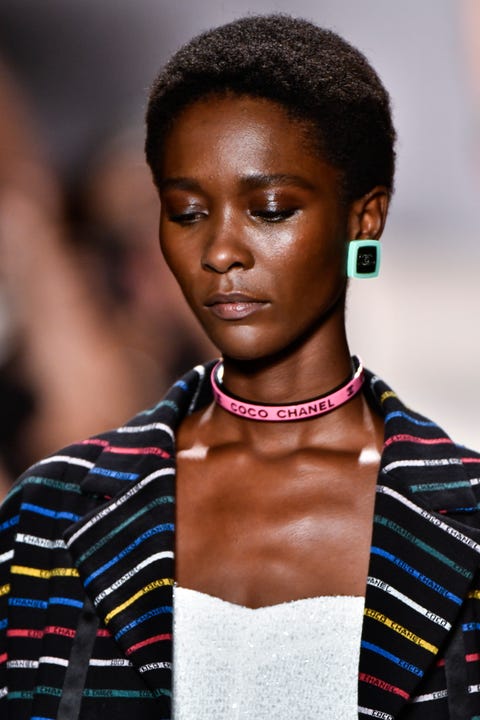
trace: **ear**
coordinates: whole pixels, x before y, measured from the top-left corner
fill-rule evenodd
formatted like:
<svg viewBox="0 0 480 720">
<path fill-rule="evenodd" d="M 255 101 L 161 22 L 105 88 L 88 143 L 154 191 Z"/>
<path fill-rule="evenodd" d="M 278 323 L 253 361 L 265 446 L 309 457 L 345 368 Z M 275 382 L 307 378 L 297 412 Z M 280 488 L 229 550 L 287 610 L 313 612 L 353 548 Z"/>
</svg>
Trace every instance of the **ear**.
<svg viewBox="0 0 480 720">
<path fill-rule="evenodd" d="M 361 239 L 379 239 L 382 234 L 387 215 L 390 197 L 389 191 L 383 186 L 376 186 L 364 196 L 352 202 L 349 213 L 348 222 L 348 240 Z"/>
</svg>

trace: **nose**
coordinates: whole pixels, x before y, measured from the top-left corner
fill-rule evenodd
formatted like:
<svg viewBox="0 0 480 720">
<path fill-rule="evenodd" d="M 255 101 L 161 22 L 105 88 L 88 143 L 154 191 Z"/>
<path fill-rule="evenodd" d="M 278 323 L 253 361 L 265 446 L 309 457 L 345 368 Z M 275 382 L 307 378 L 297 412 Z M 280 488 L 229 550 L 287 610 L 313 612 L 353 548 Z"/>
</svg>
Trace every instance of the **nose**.
<svg viewBox="0 0 480 720">
<path fill-rule="evenodd" d="M 202 268 L 208 271 L 223 274 L 235 268 L 242 269 L 247 269 L 253 265 L 253 256 L 245 235 L 241 221 L 233 215 L 226 215 L 211 223 L 209 235 L 204 247 L 202 258 Z"/>
</svg>

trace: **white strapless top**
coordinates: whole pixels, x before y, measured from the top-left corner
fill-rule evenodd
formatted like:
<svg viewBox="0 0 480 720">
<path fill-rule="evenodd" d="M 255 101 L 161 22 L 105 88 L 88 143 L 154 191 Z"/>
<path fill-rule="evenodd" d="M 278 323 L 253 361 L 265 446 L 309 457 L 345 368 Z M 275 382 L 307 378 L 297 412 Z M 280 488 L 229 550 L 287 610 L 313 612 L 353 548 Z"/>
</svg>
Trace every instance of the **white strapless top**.
<svg viewBox="0 0 480 720">
<path fill-rule="evenodd" d="M 320 720 L 353 720 L 357 718 L 357 689 L 359 653 L 364 601 L 364 597 L 326 596 L 299 600 L 256 609 L 247 608 L 192 590 L 176 586 L 174 590 L 174 720 Z"/>
</svg>

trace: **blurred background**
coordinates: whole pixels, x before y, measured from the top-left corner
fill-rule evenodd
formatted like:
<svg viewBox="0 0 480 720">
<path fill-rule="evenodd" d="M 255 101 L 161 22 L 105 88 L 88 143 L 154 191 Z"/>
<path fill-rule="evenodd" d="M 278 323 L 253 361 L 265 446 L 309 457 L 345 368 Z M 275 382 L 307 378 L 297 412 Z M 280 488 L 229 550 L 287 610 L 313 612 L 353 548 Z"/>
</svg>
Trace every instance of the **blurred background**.
<svg viewBox="0 0 480 720">
<path fill-rule="evenodd" d="M 458 440 L 480 450 L 480 388 L 478 380 L 480 288 L 480 245 L 477 228 L 480 204 L 480 4 L 477 0 L 294 0 L 91 0 L 2 0 L 0 7 L 0 486 L 7 487 L 11 479 L 37 458 L 73 440 L 119 424 L 139 409 L 155 402 L 175 376 L 216 352 L 201 336 L 162 261 L 157 246 L 158 202 L 143 159 L 143 117 L 149 84 L 168 56 L 195 33 L 250 12 L 290 11 L 339 32 L 367 55 L 390 91 L 399 138 L 396 190 L 384 239 L 384 264 L 379 280 L 352 282 L 347 310 L 351 348 L 392 385 L 407 404 L 432 417 Z"/>
</svg>

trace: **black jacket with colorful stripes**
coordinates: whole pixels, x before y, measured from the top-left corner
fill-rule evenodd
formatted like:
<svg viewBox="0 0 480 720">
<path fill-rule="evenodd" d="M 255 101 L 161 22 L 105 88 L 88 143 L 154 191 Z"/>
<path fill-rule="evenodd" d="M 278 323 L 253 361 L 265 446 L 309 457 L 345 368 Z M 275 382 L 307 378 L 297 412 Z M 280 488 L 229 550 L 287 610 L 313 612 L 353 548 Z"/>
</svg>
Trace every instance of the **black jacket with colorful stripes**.
<svg viewBox="0 0 480 720">
<path fill-rule="evenodd" d="M 141 414 L 121 428 L 70 447 L 34 466 L 16 483 L 0 513 L 0 717 L 4 720 L 97 720 L 104 711 L 117 720 L 166 720 L 171 717 L 172 589 L 174 570 L 175 428 L 184 416 L 212 400 L 207 367 L 196 368 L 179 381 L 156 407 Z M 480 719 L 480 455 L 455 445 L 438 426 L 406 408 L 382 381 L 367 372 L 365 393 L 385 418 L 385 443 L 378 480 L 359 666 L 359 718 L 461 720 Z"/>
</svg>

